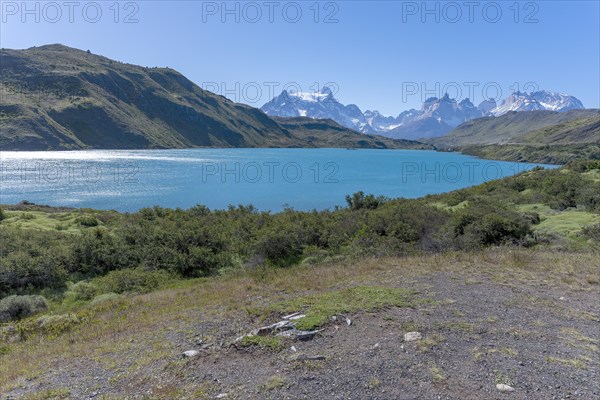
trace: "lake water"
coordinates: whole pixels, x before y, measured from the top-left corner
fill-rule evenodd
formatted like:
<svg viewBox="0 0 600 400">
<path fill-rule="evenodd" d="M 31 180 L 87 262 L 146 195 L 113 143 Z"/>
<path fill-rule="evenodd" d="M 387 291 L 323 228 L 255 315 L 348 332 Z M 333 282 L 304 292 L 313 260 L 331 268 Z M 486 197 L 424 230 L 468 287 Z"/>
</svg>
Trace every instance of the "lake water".
<svg viewBox="0 0 600 400">
<path fill-rule="evenodd" d="M 25 199 L 38 204 L 132 211 L 155 205 L 186 208 L 202 203 L 212 209 L 222 209 L 231 204 L 252 204 L 262 210 L 278 211 L 287 206 L 300 210 L 324 209 L 345 204 L 344 196 L 358 191 L 391 197 L 415 198 L 428 194 L 445 192 L 512 175 L 533 168 L 535 164 L 483 160 L 457 153 L 411 150 L 284 149 L 188 149 L 184 150 L 107 150 L 55 152 L 0 152 L 1 175 L 0 188 L 0 204 L 13 204 Z"/>
</svg>

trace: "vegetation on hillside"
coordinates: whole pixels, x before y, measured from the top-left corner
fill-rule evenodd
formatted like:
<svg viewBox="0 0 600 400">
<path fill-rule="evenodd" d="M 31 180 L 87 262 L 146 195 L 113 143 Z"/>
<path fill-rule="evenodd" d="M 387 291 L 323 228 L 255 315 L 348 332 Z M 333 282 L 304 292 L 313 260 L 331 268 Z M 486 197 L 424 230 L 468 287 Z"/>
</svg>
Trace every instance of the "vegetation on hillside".
<svg viewBox="0 0 600 400">
<path fill-rule="evenodd" d="M 505 145 L 499 145 L 463 146 L 458 149 L 461 153 L 487 159 L 512 161 L 563 165 L 578 159 L 589 159 L 600 160 L 600 144 L 560 144 L 556 145 L 548 144 L 531 145 L 527 144 L 507 144 Z"/>
<path fill-rule="evenodd" d="M 522 144 L 538 145 L 543 144 L 565 144 L 600 143 L 600 109 L 584 109 L 565 112 L 543 111 L 511 112 L 498 117 L 487 117 L 475 119 L 461 124 L 447 135 L 430 140 L 436 147 L 444 149 L 471 145 Z"/>
<path fill-rule="evenodd" d="M 600 110 L 574 110 L 564 113 L 548 111 L 512 112 L 499 117 L 487 117 L 466 122 L 444 137 L 431 140 L 440 150 L 460 151 L 465 154 L 490 159 L 555 164 L 565 164 L 578 159 L 600 159 Z"/>
<path fill-rule="evenodd" d="M 150 291 L 171 280 L 202 277 L 234 270 L 292 266 L 298 264 L 310 264 L 341 257 L 390 256 L 453 250 L 470 250 L 505 244 L 532 246 L 542 243 L 578 247 L 597 239 L 597 229 L 591 225 L 600 222 L 600 195 L 599 162 L 576 162 L 565 169 L 529 171 L 516 176 L 445 194 L 428 196 L 420 199 L 388 199 L 357 193 L 347 198 L 348 207 L 325 211 L 302 212 L 289 209 L 279 213 L 260 212 L 251 206 L 232 206 L 226 210 L 211 210 L 201 205 L 186 210 L 155 207 L 128 214 L 104 211 L 42 208 L 32 205 L 5 206 L 5 218 L 0 224 L 0 296 L 42 294 L 53 299 L 90 300 L 101 294 Z M 86 281 L 80 286 L 71 283 Z"/>
<path fill-rule="evenodd" d="M 258 109 L 228 100 L 224 97 L 202 89 L 171 68 L 148 68 L 119 62 L 83 51 L 60 45 L 51 45 L 21 50 L 0 49 L 0 90 L 3 102 L 0 106 L 0 150 L 114 149 L 177 148 L 200 147 L 309 147 L 374 148 L 423 148 L 422 144 L 409 141 L 398 141 L 381 137 L 366 136 L 328 121 L 320 122 L 325 128 L 312 129 L 305 124 L 290 123 L 283 126 Z"/>
</svg>

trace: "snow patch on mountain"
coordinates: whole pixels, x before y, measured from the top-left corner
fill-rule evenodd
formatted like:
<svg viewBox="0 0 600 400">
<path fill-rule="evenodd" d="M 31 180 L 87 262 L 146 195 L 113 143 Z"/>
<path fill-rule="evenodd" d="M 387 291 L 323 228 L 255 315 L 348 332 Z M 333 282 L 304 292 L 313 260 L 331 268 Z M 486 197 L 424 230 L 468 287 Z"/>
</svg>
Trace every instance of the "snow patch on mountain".
<svg viewBox="0 0 600 400">
<path fill-rule="evenodd" d="M 515 92 L 498 105 L 494 99 L 485 100 L 476 107 L 468 98 L 458 102 L 447 94 L 440 98 L 434 97 L 426 99 L 420 110 L 411 109 L 403 112 L 396 116 L 385 116 L 375 110 L 368 110 L 363 113 L 356 104 L 343 105 L 335 98 L 330 88 L 325 87 L 316 92 L 283 92 L 261 107 L 264 112 L 270 116 L 291 117 L 308 117 L 318 119 L 331 119 L 344 126 L 368 134 L 378 134 L 389 137 L 414 139 L 418 138 L 442 136 L 464 122 L 485 116 L 499 116 L 511 111 L 549 110 L 562 112 L 574 109 L 584 109 L 583 103 L 573 96 L 543 90 L 530 93 Z"/>
</svg>

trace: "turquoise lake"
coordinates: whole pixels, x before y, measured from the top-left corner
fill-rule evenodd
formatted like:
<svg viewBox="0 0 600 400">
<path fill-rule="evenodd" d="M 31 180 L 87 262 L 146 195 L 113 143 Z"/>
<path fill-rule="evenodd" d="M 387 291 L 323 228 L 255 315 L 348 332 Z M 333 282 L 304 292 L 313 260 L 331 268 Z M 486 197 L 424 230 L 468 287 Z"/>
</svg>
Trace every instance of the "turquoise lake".
<svg viewBox="0 0 600 400">
<path fill-rule="evenodd" d="M 38 204 L 132 211 L 151 206 L 188 208 L 201 203 L 212 209 L 223 209 L 230 205 L 251 204 L 259 209 L 277 211 L 289 206 L 297 210 L 327 209 L 345 205 L 345 195 L 360 191 L 377 195 L 412 198 L 459 189 L 519 173 L 539 165 L 534 164 L 483 160 L 457 153 L 411 150 L 284 149 L 187 149 L 181 150 L 109 150 L 46 152 L 0 152 L 1 175 L 0 188 L 0 204 L 13 204 L 25 200 Z M 556 166 L 542 165 L 548 169 Z"/>
</svg>

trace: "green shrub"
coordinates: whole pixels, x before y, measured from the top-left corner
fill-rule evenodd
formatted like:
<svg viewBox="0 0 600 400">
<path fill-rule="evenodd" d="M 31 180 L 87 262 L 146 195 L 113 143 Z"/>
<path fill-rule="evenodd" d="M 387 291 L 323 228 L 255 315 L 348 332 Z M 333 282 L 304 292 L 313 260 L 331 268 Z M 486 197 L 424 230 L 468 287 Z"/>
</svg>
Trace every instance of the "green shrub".
<svg viewBox="0 0 600 400">
<path fill-rule="evenodd" d="M 87 301 L 91 300 L 99 293 L 99 289 L 93 284 L 85 281 L 81 281 L 74 284 L 71 284 L 68 289 L 65 293 L 65 301 L 69 303 Z"/>
<path fill-rule="evenodd" d="M 127 292 L 142 293 L 146 293 L 155 290 L 164 285 L 173 279 L 169 272 L 162 270 L 148 271 L 140 267 L 113 271 L 102 277 L 94 279 L 93 284 L 99 288 L 104 293 L 123 293 Z"/>
<path fill-rule="evenodd" d="M 99 221 L 92 215 L 86 214 L 76 218 L 75 221 L 78 224 L 85 227 L 95 227 L 99 225 Z"/>
<path fill-rule="evenodd" d="M 63 314 L 61 315 L 44 315 L 36 319 L 36 326 L 34 330 L 40 333 L 56 337 L 57 336 L 64 332 L 72 330 L 75 326 L 79 325 L 82 321 L 76 314 Z"/>
<path fill-rule="evenodd" d="M 6 215 L 3 209 L 0 206 L 0 221 L 4 220 L 6 217 Z"/>
<path fill-rule="evenodd" d="M 36 295 L 27 295 L 21 296 L 17 295 L 13 295 L 0 300 L 0 322 L 6 322 L 23 318 L 47 309 L 48 305 L 46 300 L 44 297 Z"/>
<path fill-rule="evenodd" d="M 467 248 L 495 245 L 506 243 L 522 241 L 527 235 L 531 233 L 531 223 L 536 221 L 535 215 L 523 215 L 510 209 L 504 208 L 497 204 L 493 204 L 483 201 L 471 202 L 467 207 L 466 207 L 457 212 L 451 222 L 452 229 L 460 247 Z"/>
<path fill-rule="evenodd" d="M 595 241 L 600 242 L 600 223 L 595 224 L 586 226 L 582 229 L 582 234 L 590 239 L 591 239 Z"/>
<path fill-rule="evenodd" d="M 93 306 L 113 301 L 123 298 L 123 296 L 116 293 L 107 293 L 99 295 L 93 298 L 91 302 L 90 303 L 91 306 Z"/>
<path fill-rule="evenodd" d="M 36 216 L 37 215 L 25 212 L 19 216 L 20 221 L 21 220 L 25 220 L 24 221 L 36 219 Z"/>
<path fill-rule="evenodd" d="M 348 206 L 351 210 L 368 209 L 376 209 L 381 205 L 386 202 L 386 198 L 382 196 L 376 197 L 371 194 L 365 195 L 363 191 L 360 191 L 353 194 L 352 196 L 348 195 L 345 198 Z"/>
</svg>

